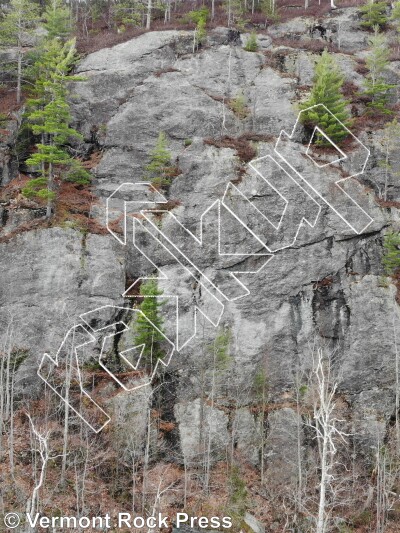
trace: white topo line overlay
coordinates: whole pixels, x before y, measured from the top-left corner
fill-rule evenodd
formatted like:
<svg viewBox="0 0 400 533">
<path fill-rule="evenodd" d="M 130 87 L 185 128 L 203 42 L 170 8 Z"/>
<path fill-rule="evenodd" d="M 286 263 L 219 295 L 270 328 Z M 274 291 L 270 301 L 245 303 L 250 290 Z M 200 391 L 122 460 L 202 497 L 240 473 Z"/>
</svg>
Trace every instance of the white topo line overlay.
<svg viewBox="0 0 400 533">
<path fill-rule="evenodd" d="M 364 208 L 351 197 L 341 186 L 344 182 L 359 175 L 363 174 L 370 155 L 370 150 L 323 104 L 317 104 L 300 112 L 290 135 L 282 130 L 276 143 L 274 151 L 294 172 L 294 179 L 300 178 L 322 200 L 357 234 L 362 234 L 373 221 Z M 299 152 L 292 148 L 302 146 L 293 142 L 301 122 L 301 116 L 308 111 L 317 108 L 322 109 L 334 119 L 352 139 L 358 147 L 357 153 L 361 153 L 361 159 L 359 163 L 350 159 L 349 155 L 345 154 L 326 133 L 317 126 L 314 127 L 307 149 Z M 317 132 L 325 138 L 341 156 L 333 161 L 320 165 L 314 160 L 310 154 L 311 143 Z M 323 173 L 324 180 L 320 176 L 320 170 L 329 167 L 338 168 L 341 162 L 340 169 L 346 175 L 333 183 L 343 194 L 338 198 L 337 193 L 330 186 L 330 182 Z M 307 177 L 298 168 L 306 167 Z M 307 158 L 301 158 L 302 152 Z M 344 209 L 346 213 L 340 212 Z"/>
<path fill-rule="evenodd" d="M 79 316 L 83 323 L 73 326 L 67 333 L 55 357 L 44 354 L 37 373 L 63 401 L 97 434 L 110 422 L 110 417 L 83 387 L 80 368 L 82 361 L 79 355 L 80 350 L 88 345 L 100 345 L 98 362 L 123 390 L 131 391 L 150 384 L 160 364 L 167 368 L 174 352 L 180 352 L 196 335 L 198 311 L 215 327 L 219 325 L 226 301 L 234 301 L 251 293 L 245 283 L 261 273 L 266 264 L 275 257 L 275 252 L 293 245 L 296 241 L 302 224 L 314 228 L 321 212 L 321 206 L 313 197 L 310 190 L 331 209 L 357 234 L 361 233 L 374 221 L 363 208 L 341 186 L 345 181 L 364 172 L 370 153 L 369 149 L 334 115 L 322 103 L 300 111 L 290 136 L 282 129 L 274 149 L 274 154 L 252 160 L 248 165 L 256 174 L 284 204 L 279 222 L 274 224 L 268 213 L 263 213 L 236 185 L 228 184 L 222 199 L 215 201 L 204 210 L 200 219 L 200 237 L 194 236 L 170 211 L 159 208 L 168 201 L 152 184 L 145 182 L 121 184 L 106 200 L 106 225 L 110 234 L 123 246 L 130 244 L 154 266 L 155 275 L 140 278 L 135 281 L 150 279 L 169 280 L 168 276 L 153 262 L 151 252 L 146 253 L 135 239 L 138 230 L 152 242 L 153 248 L 164 250 L 185 273 L 187 279 L 195 278 L 204 287 L 212 306 L 202 305 L 193 300 L 191 322 L 194 330 L 183 339 L 179 328 L 182 312 L 179 295 L 167 294 L 162 297 L 175 299 L 175 331 L 173 340 L 158 329 L 140 310 L 110 305 L 101 307 Z M 127 333 L 130 328 L 124 321 L 111 318 L 117 312 L 127 315 L 141 313 L 156 331 L 162 335 L 168 348 L 165 360 L 159 359 L 149 375 L 138 383 L 127 386 L 108 367 L 103 355 L 114 336 Z M 300 126 L 302 113 L 319 107 L 332 116 L 351 137 L 361 155 L 359 163 L 337 146 L 319 126 L 315 127 L 307 147 L 293 142 Z M 82 410 L 82 402 L 75 406 L 57 388 L 50 379 L 57 367 L 78 381 L 81 391 L 92 410 L 90 420 Z M 341 156 L 330 162 L 319 164 L 310 153 L 312 140 L 317 133 L 325 138 Z M 279 190 L 279 181 L 265 176 L 261 167 L 269 161 L 282 171 L 287 186 L 296 190 L 293 197 L 303 205 L 289 208 L 292 201 Z M 126 347 L 120 354 L 126 365 L 135 370 L 139 368 L 145 345 Z M 236 224 L 245 235 L 235 251 L 226 252 L 221 245 L 224 235 L 229 236 L 230 228 Z M 210 268 L 206 273 L 196 259 L 196 249 L 200 259 L 208 249 L 212 255 L 208 264 L 215 264 L 217 274 L 210 277 Z M 332 182 L 341 191 L 340 202 L 330 190 L 331 182 L 327 178 L 327 169 L 340 170 L 342 178 Z M 244 265 L 240 271 L 224 269 L 224 262 L 235 256 L 242 257 Z M 150 218 L 152 213 L 163 214 L 169 223 L 162 229 Z M 13 528 L 12 522 L 20 519 L 15 513 L 10 513 L 3 518 L 9 517 L 11 524 L 6 527 Z M 128 223 L 129 213 L 138 215 L 131 229 Z M 122 222 L 122 237 L 113 225 Z M 251 220 L 256 220 L 259 224 L 256 230 L 249 226 Z M 238 212 L 238 202 L 244 210 L 245 221 Z M 133 354 L 136 359 L 134 365 L 128 357 Z M 173 235 L 181 237 L 178 245 L 174 240 Z M 227 218 L 229 224 L 223 224 L 223 217 Z M 125 329 L 116 331 L 117 324 Z M 182 281 L 173 279 L 172 285 Z M 243 241 L 248 248 L 243 251 Z M 287 216 L 289 224 L 283 224 Z M 295 227 L 289 227 L 294 219 Z M 92 319 L 97 327 L 91 327 Z M 127 237 L 131 231 L 132 241 Z M 262 227 L 268 229 L 262 234 Z M 210 242 L 210 235 L 216 241 Z M 321 170 L 325 173 L 321 180 Z M 128 288 L 122 296 L 127 296 Z M 305 167 L 306 177 L 302 172 Z"/>
</svg>

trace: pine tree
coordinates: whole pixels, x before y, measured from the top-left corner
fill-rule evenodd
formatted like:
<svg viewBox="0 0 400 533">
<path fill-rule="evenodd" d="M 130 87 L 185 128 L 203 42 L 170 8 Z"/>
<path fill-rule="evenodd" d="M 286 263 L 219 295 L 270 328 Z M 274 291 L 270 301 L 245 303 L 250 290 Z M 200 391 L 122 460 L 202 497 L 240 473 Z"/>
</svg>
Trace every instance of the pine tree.
<svg viewBox="0 0 400 533">
<path fill-rule="evenodd" d="M 155 187 L 161 187 L 170 185 L 171 181 L 170 177 L 171 165 L 171 154 L 167 148 L 167 140 L 164 132 L 160 132 L 154 149 L 150 153 L 150 163 L 144 168 L 147 172 L 147 177 Z"/>
<path fill-rule="evenodd" d="M 207 21 L 209 17 L 209 9 L 206 7 L 201 7 L 200 9 L 188 12 L 183 18 L 184 22 L 193 22 L 197 24 L 202 20 Z"/>
<path fill-rule="evenodd" d="M 46 9 L 44 15 L 46 21 L 44 25 L 45 29 L 49 32 L 47 36 L 49 39 L 58 38 L 64 41 L 70 37 L 72 32 L 71 17 L 70 10 L 63 4 L 62 0 L 50 0 L 50 3 Z"/>
<path fill-rule="evenodd" d="M 398 232 L 391 231 L 384 236 L 384 242 L 383 244 L 385 251 L 382 262 L 388 275 L 397 275 L 400 265 L 400 233 Z"/>
<path fill-rule="evenodd" d="M 124 0 L 114 4 L 112 8 L 112 13 L 114 21 L 118 27 L 119 32 L 124 32 L 127 26 L 140 26 L 143 16 L 143 4 L 139 3 L 133 0 Z"/>
<path fill-rule="evenodd" d="M 21 101 L 21 91 L 23 79 L 24 63 L 24 39 L 28 35 L 32 35 L 36 28 L 39 20 L 38 6 L 29 0 L 11 0 L 8 13 L 4 17 L 0 24 L 1 44 L 15 46 L 17 50 L 17 61 L 16 75 L 17 81 L 16 98 L 18 105 Z"/>
<path fill-rule="evenodd" d="M 207 37 L 206 22 L 206 18 L 200 18 L 196 26 L 195 35 L 195 47 L 198 48 L 205 42 Z"/>
<path fill-rule="evenodd" d="M 200 9 L 188 12 L 183 18 L 183 22 L 189 23 L 192 22 L 196 23 L 196 27 L 194 37 L 193 52 L 198 49 L 200 45 L 204 43 L 207 37 L 207 32 L 206 27 L 207 21 L 209 17 L 209 10 L 205 7 L 200 8 Z"/>
<path fill-rule="evenodd" d="M 360 11 L 362 15 L 362 20 L 361 24 L 364 28 L 371 29 L 377 25 L 382 29 L 387 23 L 388 19 L 386 15 L 387 4 L 384 2 L 376 2 L 373 0 L 367 0 L 366 4 L 360 7 Z"/>
<path fill-rule="evenodd" d="M 258 48 L 258 46 L 257 35 L 255 31 L 253 31 L 248 39 L 244 48 L 244 50 L 245 50 L 249 52 L 257 52 Z"/>
<path fill-rule="evenodd" d="M 144 298 L 139 308 L 148 320 L 139 314 L 134 327 L 135 337 L 134 341 L 136 345 L 145 344 L 142 357 L 146 366 L 153 368 L 157 360 L 163 358 L 165 354 L 161 345 L 163 338 L 162 332 L 163 322 L 159 312 L 160 308 L 163 304 L 159 302 L 157 297 L 163 294 L 163 291 L 159 289 L 156 280 L 151 279 L 142 283 L 140 289 L 140 295 Z M 152 324 L 157 328 L 155 329 Z"/>
<path fill-rule="evenodd" d="M 389 90 L 396 86 L 386 83 L 384 76 L 385 71 L 389 64 L 389 55 L 390 53 L 387 41 L 384 35 L 378 33 L 378 27 L 375 25 L 375 35 L 368 40 L 371 48 L 366 59 L 366 64 L 369 71 L 365 79 L 365 93 L 373 99 L 367 104 L 369 108 L 384 114 L 392 114 L 391 110 L 387 108 Z"/>
<path fill-rule="evenodd" d="M 34 87 L 34 97 L 28 101 L 28 111 L 26 117 L 34 135 L 40 136 L 40 142 L 36 143 L 36 151 L 25 161 L 29 165 L 39 168 L 40 177 L 29 181 L 22 192 L 27 197 L 39 197 L 47 200 L 47 217 L 51 217 L 52 201 L 55 197 L 54 180 L 57 169 L 61 178 L 77 182 L 81 184 L 88 183 L 89 175 L 67 151 L 67 143 L 72 138 L 81 139 L 81 135 L 74 129 L 69 126 L 72 120 L 67 99 L 69 82 L 82 80 L 82 78 L 69 75 L 69 71 L 75 59 L 75 44 L 73 40 L 63 44 L 57 39 L 47 41 L 44 51 L 36 65 L 36 69 L 39 74 Z"/>
<path fill-rule="evenodd" d="M 344 79 L 333 57 L 325 50 L 317 62 L 315 68 L 313 86 L 311 93 L 308 99 L 300 105 L 300 109 L 304 110 L 318 104 L 323 104 L 332 114 L 328 113 L 321 107 L 312 109 L 301 114 L 301 119 L 307 126 L 312 127 L 318 126 L 333 142 L 339 143 L 347 137 L 348 133 L 335 118 L 347 127 L 350 125 L 350 115 L 346 108 L 347 103 L 341 93 L 341 89 Z M 316 135 L 315 142 L 320 145 L 328 145 L 330 144 L 322 135 Z"/>
<path fill-rule="evenodd" d="M 232 362 L 232 358 L 229 350 L 231 339 L 231 331 L 228 329 L 222 329 L 218 331 L 212 346 L 212 353 L 214 357 L 214 366 L 216 371 L 222 371 L 227 369 Z"/>
</svg>

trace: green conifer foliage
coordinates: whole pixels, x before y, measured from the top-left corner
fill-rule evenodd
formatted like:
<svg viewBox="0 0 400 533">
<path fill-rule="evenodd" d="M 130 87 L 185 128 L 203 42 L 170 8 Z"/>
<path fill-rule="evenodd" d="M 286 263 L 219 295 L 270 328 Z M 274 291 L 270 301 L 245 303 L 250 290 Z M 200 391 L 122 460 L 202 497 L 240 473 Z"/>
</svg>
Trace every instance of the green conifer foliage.
<svg viewBox="0 0 400 533">
<path fill-rule="evenodd" d="M 384 114 L 392 114 L 392 111 L 387 107 L 388 101 L 388 93 L 395 85 L 386 83 L 384 74 L 389 64 L 389 56 L 390 52 L 387 41 L 384 35 L 378 33 L 378 27 L 375 25 L 375 34 L 368 40 L 371 48 L 366 59 L 366 64 L 369 71 L 365 79 L 365 93 L 373 99 L 367 105 L 374 111 L 378 111 Z"/>
<path fill-rule="evenodd" d="M 388 20 L 386 14 L 387 4 L 384 2 L 376 2 L 373 0 L 367 0 L 366 4 L 360 7 L 360 11 L 362 15 L 362 20 L 361 24 L 364 28 L 371 29 L 377 25 L 382 28 L 387 24 Z"/>
<path fill-rule="evenodd" d="M 257 36 L 256 32 L 252 32 L 250 35 L 249 39 L 248 39 L 244 48 L 246 51 L 251 52 L 257 52 L 258 48 L 258 45 Z"/>
<path fill-rule="evenodd" d="M 207 37 L 206 23 L 206 19 L 201 17 L 197 24 L 196 29 L 195 42 L 196 40 L 196 48 L 197 48 L 205 42 Z"/>
<path fill-rule="evenodd" d="M 144 5 L 133 0 L 124 0 L 116 3 L 112 6 L 112 10 L 113 18 L 120 32 L 125 31 L 127 26 L 140 26 L 143 16 L 144 9 Z"/>
<path fill-rule="evenodd" d="M 400 266 L 400 233 L 392 231 L 385 235 L 383 244 L 385 251 L 382 262 L 388 275 L 394 275 L 398 273 Z"/>
<path fill-rule="evenodd" d="M 47 7 L 44 14 L 45 22 L 44 27 L 48 32 L 48 39 L 58 38 L 64 41 L 70 37 L 72 32 L 71 19 L 70 11 L 63 2 L 62 0 L 50 0 L 50 3 Z"/>
<path fill-rule="evenodd" d="M 218 332 L 214 340 L 212 349 L 214 357 L 214 365 L 216 371 L 222 371 L 227 369 L 232 362 L 232 358 L 230 354 L 229 350 L 231 339 L 231 333 L 229 329 L 222 329 L 218 331 Z"/>
<path fill-rule="evenodd" d="M 300 109 L 304 110 L 312 106 L 319 104 L 323 104 L 332 114 L 328 113 L 321 106 L 302 113 L 301 117 L 303 122 L 310 127 L 318 126 L 334 143 L 339 143 L 347 137 L 348 131 L 340 125 L 334 117 L 347 127 L 350 125 L 350 115 L 346 108 L 347 103 L 341 93 L 341 89 L 344 79 L 333 57 L 325 50 L 318 61 L 315 68 L 313 88 L 308 99 L 300 105 Z M 320 145 L 328 145 L 330 144 L 322 135 L 316 135 L 315 142 Z"/>
<path fill-rule="evenodd" d="M 81 135 L 70 126 L 72 119 L 67 99 L 69 82 L 82 80 L 82 78 L 69 75 L 69 71 L 75 59 L 75 45 L 74 40 L 69 41 L 63 45 L 59 39 L 53 39 L 45 43 L 44 49 L 35 66 L 38 76 L 33 90 L 34 96 L 28 102 L 27 120 L 35 136 L 40 137 L 40 142 L 36 142 L 36 151 L 26 160 L 27 164 L 38 168 L 40 175 L 39 179 L 30 180 L 22 191 L 25 196 L 30 197 L 36 196 L 47 199 L 47 217 L 51 216 L 52 201 L 55 197 L 54 180 L 56 173 L 60 178 L 75 181 L 81 184 L 89 182 L 90 175 L 81 167 L 79 162 L 72 157 L 67 150 L 67 143 L 72 138 L 81 139 Z"/>
<path fill-rule="evenodd" d="M 157 360 L 163 358 L 165 354 L 162 348 L 161 344 L 164 338 L 162 334 L 163 321 L 160 315 L 160 308 L 163 304 L 159 302 L 157 297 L 163 294 L 163 291 L 159 289 L 156 280 L 151 279 L 142 283 L 140 289 L 140 295 L 143 296 L 143 300 L 139 308 L 148 320 L 139 314 L 134 327 L 135 338 L 134 339 L 135 345 L 139 345 L 144 344 L 143 359 L 146 366 L 152 368 L 156 364 Z M 158 330 L 151 325 L 153 324 Z"/>
<path fill-rule="evenodd" d="M 164 132 L 160 132 L 154 149 L 150 153 L 150 163 L 144 168 L 147 172 L 147 177 L 155 187 L 161 187 L 170 185 L 171 181 L 170 175 L 171 167 L 171 154 L 167 147 L 167 139 Z"/>
</svg>

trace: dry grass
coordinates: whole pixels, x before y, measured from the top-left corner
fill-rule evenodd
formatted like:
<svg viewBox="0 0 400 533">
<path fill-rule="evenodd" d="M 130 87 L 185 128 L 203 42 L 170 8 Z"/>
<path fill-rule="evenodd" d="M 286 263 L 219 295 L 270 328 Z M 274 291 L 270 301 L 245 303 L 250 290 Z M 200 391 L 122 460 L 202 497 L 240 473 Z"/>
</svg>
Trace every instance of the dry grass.
<svg viewBox="0 0 400 533">
<path fill-rule="evenodd" d="M 86 54 L 130 40 L 147 32 L 146 28 L 131 27 L 127 26 L 126 31 L 118 33 L 116 24 L 113 28 L 107 20 L 112 18 L 104 12 L 101 20 L 89 24 L 89 35 L 84 34 L 82 27 L 82 21 L 78 24 L 80 28 L 77 45 L 79 53 Z M 326 15 L 331 12 L 330 4 L 326 1 L 320 2 L 316 0 L 311 1 L 308 9 L 304 9 L 304 2 L 299 0 L 279 0 L 277 11 L 277 22 L 285 22 L 298 17 L 305 17 L 317 19 Z M 186 30 L 195 30 L 195 24 L 186 21 L 185 15 L 191 10 L 198 9 L 203 5 L 200 1 L 179 3 L 175 5 L 169 22 L 165 23 L 161 12 L 154 12 L 155 17 L 152 22 L 151 31 Z M 248 12 L 243 16 L 245 31 L 256 28 L 259 33 L 264 33 L 274 22 L 258 10 L 252 14 Z M 216 0 L 215 5 L 215 15 L 213 21 L 207 21 L 207 30 L 209 31 L 215 28 L 227 25 L 227 14 L 223 0 Z M 338 2 L 339 8 L 354 7 L 364 4 L 364 0 L 344 0 Z M 312 51 L 318 51 L 321 45 L 310 45 Z M 329 47 L 329 43 L 325 42 L 325 47 Z"/>
<path fill-rule="evenodd" d="M 110 514 L 114 519 L 118 512 L 131 510 L 133 489 L 136 512 L 142 507 L 142 493 L 146 493 L 145 505 L 150 509 L 158 491 L 165 489 L 159 502 L 159 511 L 171 517 L 182 510 L 192 516 L 232 516 L 235 506 L 233 498 L 237 486 L 231 472 L 236 471 L 236 479 L 244 483 L 246 494 L 241 496 L 248 509 L 265 527 L 266 531 L 283 531 L 287 516 L 283 509 L 291 515 L 295 510 L 290 502 L 291 489 L 267 477 L 265 485 L 261 485 L 260 470 L 252 466 L 238 449 L 233 450 L 233 456 L 211 465 L 208 490 L 203 489 L 205 450 L 199 447 L 199 466 L 190 465 L 185 468 L 180 464 L 181 454 L 176 455 L 171 447 L 172 435 L 177 428 L 176 421 L 164 418 L 163 405 L 150 410 L 150 423 L 153 437 L 152 450 L 146 470 L 146 486 L 143 485 L 143 455 L 136 456 L 134 472 L 128 450 L 122 439 L 127 437 L 113 419 L 98 436 L 88 431 L 78 418 L 71 415 L 67 446 L 68 452 L 65 486 L 60 484 L 63 441 L 63 409 L 59 399 L 48 387 L 38 399 L 14 407 L 13 474 L 10 467 L 9 421 L 5 421 L 5 431 L 2 436 L 4 452 L 0 462 L 0 473 L 4 485 L 3 498 L 5 506 L 17 510 L 24 510 L 34 485 L 35 475 L 41 467 L 38 455 L 32 452 L 32 437 L 28 416 L 29 412 L 39 432 L 49 431 L 48 445 L 51 457 L 46 470 L 46 477 L 40 493 L 42 514 L 52 516 L 76 516 L 76 491 L 85 471 L 85 510 L 87 516 Z M 83 372 L 84 383 L 95 400 L 101 402 L 124 393 L 103 369 L 85 368 Z M 362 516 L 358 509 L 362 503 L 365 489 L 371 482 L 368 473 L 359 477 L 360 489 L 356 494 L 353 506 L 340 509 L 340 515 L 344 517 L 355 533 L 366 533 L 374 524 L 374 512 Z M 310 468 L 306 483 L 314 496 L 318 480 L 318 473 Z M 248 531 L 240 517 L 235 515 L 231 532 Z M 266 412 L 287 407 L 297 408 L 289 400 L 267 406 Z M 65 373 L 57 371 L 55 385 L 61 387 L 65 382 Z M 74 381 L 69 393 L 77 400 L 81 392 Z M 222 402 L 230 419 L 235 415 L 235 405 L 230 409 Z M 118 373 L 118 379 L 125 375 L 131 378 L 140 377 L 135 373 Z M 397 530 L 394 521 L 388 524 L 387 531 L 393 533 Z M 310 497 L 310 513 L 316 512 Z M 300 513 L 298 520 L 305 518 Z M 254 413 L 261 414 L 261 408 Z M 187 503 L 183 508 L 184 497 Z"/>
<path fill-rule="evenodd" d="M 391 208 L 400 209 L 400 202 L 398 201 L 389 200 L 385 200 L 376 196 L 375 199 L 376 202 L 380 207 L 385 208 Z"/>
<path fill-rule="evenodd" d="M 356 96 L 359 91 L 359 90 L 358 86 L 354 83 L 350 81 L 345 81 L 343 84 L 342 89 L 342 93 L 346 99 L 352 99 Z"/>
<path fill-rule="evenodd" d="M 204 139 L 203 143 L 220 148 L 230 148 L 235 150 L 239 158 L 242 162 L 247 163 L 256 157 L 257 153 L 256 149 L 250 142 L 271 142 L 275 139 L 273 135 L 265 134 L 260 134 L 252 132 L 246 132 L 237 138 L 226 136 L 216 139 L 210 138 Z"/>
<path fill-rule="evenodd" d="M 363 76 L 364 76 L 369 72 L 367 67 L 366 64 L 365 60 L 360 58 L 356 58 L 356 62 L 357 64 L 355 68 L 355 71 L 359 74 Z"/>
<path fill-rule="evenodd" d="M 20 225 L 16 229 L 0 238 L 0 242 L 7 242 L 13 239 L 18 234 L 41 228 L 59 226 L 75 228 L 85 232 L 104 235 L 108 233 L 107 228 L 103 226 L 95 219 L 91 217 L 91 209 L 98 201 L 90 187 L 77 185 L 69 182 L 57 181 L 56 184 L 57 196 L 53 205 L 54 214 L 50 220 L 41 217 Z M 21 192 L 29 179 L 26 175 L 21 174 L 0 190 L 0 200 L 4 202 L 7 209 L 28 209 L 37 210 L 45 207 L 45 201 L 40 199 L 28 199 L 23 196 Z"/>
<path fill-rule="evenodd" d="M 164 74 L 166 73 L 175 72 L 180 72 L 180 70 L 172 67 L 166 67 L 166 68 L 158 70 L 154 72 L 154 76 L 159 78 L 160 77 Z"/>
<path fill-rule="evenodd" d="M 300 39 L 280 38 L 273 38 L 273 44 L 276 46 L 282 46 L 297 49 L 304 50 L 316 53 L 322 53 L 326 49 L 332 53 L 338 53 L 339 51 L 338 47 L 332 43 L 326 41 L 322 39 L 314 39 L 304 40 Z"/>
<path fill-rule="evenodd" d="M 204 139 L 204 143 L 208 145 L 214 146 L 218 148 L 230 148 L 236 151 L 239 158 L 242 162 L 248 162 L 255 158 L 257 153 L 255 148 L 251 145 L 249 141 L 241 137 L 235 138 L 229 136 L 225 136 L 218 139 L 211 139 L 213 138 Z"/>
<path fill-rule="evenodd" d="M 59 185 L 58 195 L 55 204 L 55 213 L 53 221 L 53 225 L 64 225 L 68 223 L 80 230 L 85 232 L 104 235 L 108 233 L 107 228 L 103 226 L 95 219 L 91 217 L 91 208 L 98 202 L 97 198 L 92 191 L 90 187 L 82 186 L 67 182 L 61 182 Z"/>
<path fill-rule="evenodd" d="M 230 180 L 233 184 L 237 184 L 241 182 L 246 171 L 246 166 L 244 165 L 254 159 L 257 155 L 256 147 L 251 142 L 271 142 L 275 138 L 270 135 L 259 134 L 252 132 L 247 132 L 236 138 L 228 136 L 215 139 L 212 138 L 204 139 L 203 143 L 219 148 L 229 148 L 235 150 L 240 162 L 236 167 L 236 177 Z"/>
<path fill-rule="evenodd" d="M 11 241 L 20 234 L 43 228 L 47 228 L 51 226 L 49 222 L 42 218 L 40 219 L 35 219 L 29 222 L 22 224 L 17 228 L 11 232 L 6 235 L 0 237 L 0 243 L 7 243 Z"/>
<path fill-rule="evenodd" d="M 108 48 L 127 41 L 146 33 L 146 30 L 142 28 L 135 28 L 129 29 L 123 33 L 118 33 L 115 31 L 107 30 L 106 28 L 102 28 L 96 33 L 92 33 L 87 37 L 82 35 L 78 37 L 76 46 L 78 53 L 85 55 L 98 51 L 104 48 Z"/>
<path fill-rule="evenodd" d="M 4 114 L 10 118 L 12 113 L 20 108 L 16 101 L 16 92 L 15 88 L 0 87 L 0 113 Z"/>
<path fill-rule="evenodd" d="M 353 134 L 357 135 L 358 134 L 365 131 L 375 131 L 384 127 L 388 122 L 392 121 L 395 115 L 393 114 L 382 114 L 377 111 L 373 110 L 368 110 L 360 116 L 356 116 L 353 120 L 351 129 Z"/>
<path fill-rule="evenodd" d="M 331 12 L 335 12 L 331 10 L 329 2 L 325 1 L 312 0 L 309 4 L 308 9 L 304 9 L 304 1 L 294 0 L 281 0 L 278 2 L 279 20 L 280 22 L 284 22 L 300 16 L 314 18 L 319 18 L 324 16 Z M 365 3 L 363 0 L 340 0 L 336 2 L 339 9 L 349 7 L 356 7 Z"/>
</svg>

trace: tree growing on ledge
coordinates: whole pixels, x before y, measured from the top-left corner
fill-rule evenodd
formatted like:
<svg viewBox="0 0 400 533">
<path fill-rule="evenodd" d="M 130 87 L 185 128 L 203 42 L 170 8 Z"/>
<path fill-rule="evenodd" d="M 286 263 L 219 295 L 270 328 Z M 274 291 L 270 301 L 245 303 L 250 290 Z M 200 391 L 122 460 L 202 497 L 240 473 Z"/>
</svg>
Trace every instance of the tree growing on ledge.
<svg viewBox="0 0 400 533">
<path fill-rule="evenodd" d="M 389 231 L 384 237 L 383 245 L 384 249 L 384 254 L 382 260 L 383 265 L 387 274 L 387 275 L 394 276 L 399 273 L 400 263 L 400 233 L 395 231 Z"/>
<path fill-rule="evenodd" d="M 56 195 L 54 188 L 54 180 L 57 175 L 62 179 L 80 184 L 88 184 L 90 175 L 77 160 L 72 157 L 67 150 L 67 144 L 69 140 L 83 138 L 76 130 L 70 127 L 72 120 L 67 99 L 68 91 L 67 84 L 72 81 L 78 81 L 83 78 L 69 75 L 69 71 L 74 61 L 75 55 L 75 44 L 73 40 L 69 41 L 63 45 L 57 38 L 46 42 L 43 52 L 40 56 L 35 65 L 37 76 L 34 88 L 34 97 L 28 101 L 27 121 L 31 128 L 34 135 L 40 137 L 40 142 L 35 143 L 36 151 L 25 161 L 29 165 L 38 168 L 39 177 L 29 181 L 22 191 L 26 197 L 37 197 L 47 200 L 46 218 L 50 218 L 52 211 L 52 203 Z"/>
<path fill-rule="evenodd" d="M 390 49 L 387 40 L 384 35 L 380 34 L 378 26 L 374 27 L 375 32 L 374 36 L 369 39 L 369 44 L 371 48 L 366 58 L 366 64 L 368 69 L 368 73 L 364 80 L 365 90 L 365 94 L 372 98 L 367 105 L 373 112 L 377 112 L 389 115 L 394 113 L 388 107 L 389 91 L 397 86 L 396 85 L 387 83 L 385 79 L 385 72 L 389 65 L 389 61 Z"/>
<path fill-rule="evenodd" d="M 170 185 L 171 181 L 171 153 L 167 148 L 167 140 L 164 132 L 160 132 L 154 149 L 150 153 L 150 163 L 144 168 L 147 172 L 147 177 L 155 187 L 159 188 Z"/>
<path fill-rule="evenodd" d="M 164 338 L 161 332 L 162 331 L 163 323 L 159 310 L 163 304 L 156 298 L 164 293 L 158 288 L 157 280 L 150 279 L 141 284 L 140 291 L 140 295 L 144 298 L 139 307 L 140 311 L 144 314 L 139 314 L 134 327 L 135 336 L 134 341 L 136 346 L 144 344 L 144 347 L 142 356 L 144 365 L 152 371 L 158 359 L 162 359 L 165 355 L 161 345 Z"/>
<path fill-rule="evenodd" d="M 312 128 L 317 126 L 334 142 L 338 144 L 344 140 L 348 134 L 347 130 L 337 121 L 339 121 L 347 127 L 350 125 L 350 115 L 346 108 L 347 102 L 342 95 L 341 90 L 344 79 L 333 57 L 325 50 L 317 62 L 315 68 L 312 91 L 308 99 L 300 104 L 300 109 L 304 110 L 318 104 L 323 104 L 332 114 L 326 112 L 323 107 L 314 108 L 304 112 L 301 115 L 302 122 L 307 126 Z M 329 141 L 322 136 L 317 134 L 314 140 L 316 144 L 323 146 L 330 145 Z"/>
</svg>

